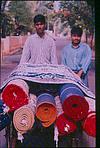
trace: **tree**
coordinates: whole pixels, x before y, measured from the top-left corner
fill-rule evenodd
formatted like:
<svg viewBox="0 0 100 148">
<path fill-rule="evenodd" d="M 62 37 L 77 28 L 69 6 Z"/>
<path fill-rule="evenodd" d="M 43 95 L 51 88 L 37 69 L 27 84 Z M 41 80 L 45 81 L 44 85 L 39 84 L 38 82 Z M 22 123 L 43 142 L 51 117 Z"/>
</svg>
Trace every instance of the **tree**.
<svg viewBox="0 0 100 148">
<path fill-rule="evenodd" d="M 1 13 L 3 13 L 5 9 L 7 1 L 8 0 L 1 0 L 0 3 L 1 9 Z"/>
<path fill-rule="evenodd" d="M 66 17 L 64 17 L 64 19 L 68 19 L 68 22 L 71 27 L 75 24 L 79 25 L 84 28 L 90 33 L 94 31 L 94 16 L 91 8 L 91 4 L 90 6 L 88 2 L 87 4 L 87 1 L 61 1 L 61 9 L 66 9 L 71 12 L 69 13 L 72 14 Z M 92 6 L 93 8 L 93 5 Z"/>
<path fill-rule="evenodd" d="M 4 12 L 5 10 L 6 5 L 7 1 L 8 0 L 5 0 L 1 1 L 3 0 L 0 1 L 1 11 L 1 23 L 0 28 L 1 32 L 0 33 L 1 37 L 5 38 L 6 36 L 7 22 L 7 18 Z"/>
<path fill-rule="evenodd" d="M 41 8 L 41 12 L 45 12 L 46 17 L 49 18 L 49 22 L 54 25 L 56 21 L 57 22 L 58 22 L 57 20 L 61 19 L 61 23 L 60 32 L 61 32 L 66 28 L 69 26 L 71 27 L 76 24 L 77 25 L 81 26 L 84 30 L 85 29 L 87 34 L 91 34 L 92 33 L 93 35 L 94 31 L 95 24 L 94 11 L 94 1 L 69 1 L 63 0 L 65 1 L 59 1 L 60 3 L 60 7 L 58 11 L 59 12 L 54 12 L 53 8 L 54 2 L 55 1 L 49 1 L 45 2 L 43 1 L 41 2 L 41 6 L 38 10 L 38 12 Z"/>
<path fill-rule="evenodd" d="M 27 1 L 11 1 L 9 4 L 8 9 L 9 7 L 9 13 L 12 14 L 14 18 L 17 18 L 17 21 L 22 25 L 31 26 L 32 22 L 32 18 L 33 16 L 29 8 L 27 7 L 26 2 Z"/>
</svg>

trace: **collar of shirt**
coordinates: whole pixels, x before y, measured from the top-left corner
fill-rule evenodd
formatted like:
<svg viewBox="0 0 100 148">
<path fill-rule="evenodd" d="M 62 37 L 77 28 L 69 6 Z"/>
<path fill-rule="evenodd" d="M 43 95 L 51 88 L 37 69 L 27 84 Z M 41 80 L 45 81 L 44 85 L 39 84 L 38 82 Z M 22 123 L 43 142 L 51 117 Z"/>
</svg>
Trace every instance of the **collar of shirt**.
<svg viewBox="0 0 100 148">
<path fill-rule="evenodd" d="M 45 39 L 47 34 L 46 33 L 45 31 L 45 35 L 44 33 L 43 37 L 40 37 L 37 33 L 35 34 L 37 38 L 44 39 Z"/>
<path fill-rule="evenodd" d="M 71 42 L 71 47 L 74 49 L 78 49 L 80 47 L 81 43 L 80 42 L 76 48 L 75 48 Z"/>
</svg>

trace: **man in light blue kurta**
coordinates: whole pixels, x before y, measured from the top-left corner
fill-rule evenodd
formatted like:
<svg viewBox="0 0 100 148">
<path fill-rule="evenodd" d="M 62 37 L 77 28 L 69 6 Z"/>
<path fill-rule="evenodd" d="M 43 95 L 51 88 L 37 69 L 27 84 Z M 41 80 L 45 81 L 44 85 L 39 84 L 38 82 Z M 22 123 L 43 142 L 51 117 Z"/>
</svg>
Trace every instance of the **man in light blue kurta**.
<svg viewBox="0 0 100 148">
<path fill-rule="evenodd" d="M 72 39 L 70 43 L 63 48 L 61 58 L 61 63 L 68 66 L 69 67 L 82 79 L 84 83 L 88 86 L 87 75 L 90 63 L 91 63 L 91 58 L 92 52 L 91 54 L 91 49 L 88 44 L 84 43 L 81 42 L 81 37 L 83 32 L 82 29 L 76 26 L 72 28 L 71 33 L 71 39 Z"/>
</svg>

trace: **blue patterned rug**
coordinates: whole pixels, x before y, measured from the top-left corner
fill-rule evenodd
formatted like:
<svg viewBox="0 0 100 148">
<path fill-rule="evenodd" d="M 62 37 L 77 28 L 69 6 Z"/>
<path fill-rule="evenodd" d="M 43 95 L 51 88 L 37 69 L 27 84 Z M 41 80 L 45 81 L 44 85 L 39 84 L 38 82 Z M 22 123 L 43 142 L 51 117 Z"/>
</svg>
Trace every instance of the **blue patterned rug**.
<svg viewBox="0 0 100 148">
<path fill-rule="evenodd" d="M 39 65 L 24 63 L 25 64 L 19 65 L 17 66 L 16 69 L 13 70 L 9 76 L 6 81 L 5 80 L 2 86 L 1 86 L 0 90 L 2 93 L 3 88 L 11 81 L 15 79 L 21 79 L 30 81 L 34 83 L 52 84 L 58 84 L 58 85 L 60 84 L 71 83 L 75 84 L 84 92 L 86 96 L 93 98 L 95 98 L 95 95 L 91 92 L 89 88 L 87 88 L 83 82 L 81 80 L 71 69 L 66 66 L 62 65 L 50 65 L 52 64 L 46 65 L 45 64 L 43 65 L 39 64 Z"/>
</svg>

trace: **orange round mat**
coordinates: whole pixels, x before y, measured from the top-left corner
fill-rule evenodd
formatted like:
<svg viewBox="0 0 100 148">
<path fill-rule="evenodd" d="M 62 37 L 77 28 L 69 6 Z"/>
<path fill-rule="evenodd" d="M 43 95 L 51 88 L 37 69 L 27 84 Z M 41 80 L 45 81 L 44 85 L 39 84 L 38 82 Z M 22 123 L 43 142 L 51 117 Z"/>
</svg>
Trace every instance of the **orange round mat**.
<svg viewBox="0 0 100 148">
<path fill-rule="evenodd" d="M 37 117 L 41 122 L 44 127 L 49 127 L 53 122 L 54 124 L 54 122 L 56 119 L 57 113 L 56 108 L 53 104 L 47 103 L 43 103 L 41 104 L 37 107 L 36 114 Z"/>
</svg>

